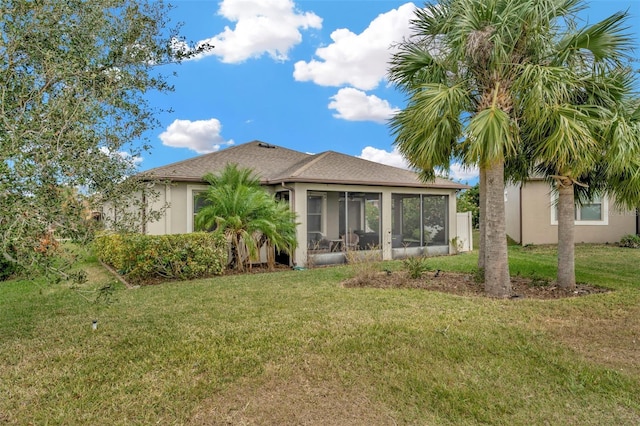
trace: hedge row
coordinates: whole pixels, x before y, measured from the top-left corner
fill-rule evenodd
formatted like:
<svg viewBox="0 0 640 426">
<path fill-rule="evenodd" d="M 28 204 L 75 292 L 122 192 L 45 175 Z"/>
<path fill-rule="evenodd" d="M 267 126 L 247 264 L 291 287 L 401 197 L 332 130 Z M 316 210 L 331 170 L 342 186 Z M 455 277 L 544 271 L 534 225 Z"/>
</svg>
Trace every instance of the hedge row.
<svg viewBox="0 0 640 426">
<path fill-rule="evenodd" d="M 176 280 L 183 280 L 207 277 L 222 274 L 227 263 L 228 252 L 226 240 L 222 234 L 199 232 L 197 233 L 165 235 L 160 236 L 136 234 L 102 234 L 95 239 L 94 246 L 98 258 L 115 269 L 129 281 L 142 284 L 155 281 L 159 279 Z"/>
</svg>

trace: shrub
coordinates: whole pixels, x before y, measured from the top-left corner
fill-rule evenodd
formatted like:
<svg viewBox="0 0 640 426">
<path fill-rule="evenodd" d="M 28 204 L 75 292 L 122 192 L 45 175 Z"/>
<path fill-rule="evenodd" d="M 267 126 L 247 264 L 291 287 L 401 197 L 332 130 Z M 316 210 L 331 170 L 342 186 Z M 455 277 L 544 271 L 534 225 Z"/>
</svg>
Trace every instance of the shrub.
<svg viewBox="0 0 640 426">
<path fill-rule="evenodd" d="M 99 259 L 115 269 L 129 280 L 138 283 L 145 283 L 159 279 L 176 280 L 183 280 L 207 277 L 221 274 L 227 262 L 227 243 L 223 236 L 217 233 L 197 232 L 199 233 L 164 235 L 156 236 L 137 234 L 106 234 L 98 236 L 93 244 Z"/>
<path fill-rule="evenodd" d="M 14 263 L 7 260 L 0 253 L 0 281 L 4 281 L 9 279 L 17 270 L 17 265 Z"/>
<path fill-rule="evenodd" d="M 640 248 L 640 236 L 635 234 L 630 234 L 623 236 L 619 244 L 621 247 L 636 248 Z"/>
<path fill-rule="evenodd" d="M 378 268 L 378 264 L 381 260 L 381 254 L 379 250 L 349 250 L 345 252 L 345 256 L 347 263 L 351 266 L 354 276 L 354 282 L 365 285 L 373 281 L 380 272 Z"/>
<path fill-rule="evenodd" d="M 419 257 L 411 257 L 403 260 L 403 264 L 408 273 L 409 277 L 413 279 L 417 279 L 421 277 L 423 273 L 429 270 L 426 259 Z"/>
</svg>

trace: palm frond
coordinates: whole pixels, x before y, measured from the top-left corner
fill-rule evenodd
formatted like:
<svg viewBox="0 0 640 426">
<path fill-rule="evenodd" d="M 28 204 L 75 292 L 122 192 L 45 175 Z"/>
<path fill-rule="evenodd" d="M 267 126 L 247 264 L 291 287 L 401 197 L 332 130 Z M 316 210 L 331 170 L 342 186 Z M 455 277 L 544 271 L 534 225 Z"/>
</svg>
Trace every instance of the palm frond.
<svg viewBox="0 0 640 426">
<path fill-rule="evenodd" d="M 389 81 L 402 91 L 411 92 L 415 87 L 425 83 L 443 83 L 447 81 L 448 77 L 448 69 L 442 65 L 438 57 L 439 49 L 444 49 L 435 43 L 425 40 L 421 43 L 411 42 L 405 42 L 398 45 L 398 52 L 392 56 L 388 73 L 388 77 Z"/>
<path fill-rule="evenodd" d="M 391 121 L 391 129 L 396 138 L 394 143 L 412 166 L 420 170 L 430 170 L 436 167 L 449 168 L 449 162 L 462 131 L 460 115 L 466 108 L 469 101 L 467 92 L 460 86 L 449 87 L 441 84 L 426 84 L 421 86 L 421 90 L 413 93 L 408 105 L 404 110 L 394 116 Z"/>
<path fill-rule="evenodd" d="M 628 12 L 618 12 L 599 22 L 589 27 L 584 28 L 575 32 L 568 33 L 558 44 L 556 48 L 556 58 L 554 62 L 557 64 L 565 64 L 570 63 L 575 60 L 575 55 L 587 50 L 596 62 L 603 61 L 619 61 L 623 59 L 628 59 L 628 55 L 633 46 L 633 41 L 628 31 L 629 27 L 625 26 L 625 21 L 628 16 Z"/>
<path fill-rule="evenodd" d="M 487 165 L 492 163 L 497 160 L 503 161 L 506 154 L 510 154 L 515 153 L 515 149 L 513 135 L 511 129 L 511 120 L 508 114 L 496 106 L 494 106 L 481 111 L 470 120 L 469 129 L 471 143 L 467 155 L 466 153 L 467 162 L 478 162 L 482 165 Z"/>
<path fill-rule="evenodd" d="M 295 215 L 286 204 L 279 203 L 260 186 L 259 180 L 250 169 L 242 169 L 233 164 L 228 166 L 218 175 L 209 174 L 204 179 L 211 184 L 209 188 L 201 195 L 207 204 L 196 214 L 195 223 L 199 229 L 206 229 L 224 233 L 229 241 L 236 266 L 242 269 L 256 257 L 260 248 L 265 242 L 279 250 L 291 253 L 296 244 L 296 228 Z"/>
</svg>

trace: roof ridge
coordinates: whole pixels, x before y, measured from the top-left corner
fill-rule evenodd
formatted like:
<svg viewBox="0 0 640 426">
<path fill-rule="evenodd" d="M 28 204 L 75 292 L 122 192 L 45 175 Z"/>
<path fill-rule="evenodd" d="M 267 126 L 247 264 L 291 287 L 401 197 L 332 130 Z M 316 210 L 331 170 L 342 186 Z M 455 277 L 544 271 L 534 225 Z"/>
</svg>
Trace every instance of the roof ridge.
<svg viewBox="0 0 640 426">
<path fill-rule="evenodd" d="M 315 154 L 308 160 L 311 160 L 307 162 L 297 169 L 293 171 L 289 177 L 294 177 L 299 174 L 303 172 L 314 164 L 321 160 L 323 158 L 327 156 L 331 151 L 326 151 L 319 154 Z"/>
<path fill-rule="evenodd" d="M 204 158 L 212 156 L 221 152 L 221 151 L 232 150 L 239 148 L 248 143 L 260 142 L 262 141 L 255 140 L 250 142 L 239 144 L 238 145 L 234 144 L 222 149 L 218 149 L 217 151 L 201 154 L 171 163 L 165 165 L 152 168 L 141 172 L 140 174 L 151 173 L 157 170 L 166 168 L 175 167 L 187 162 L 190 162 L 197 159 L 201 160 Z"/>
</svg>

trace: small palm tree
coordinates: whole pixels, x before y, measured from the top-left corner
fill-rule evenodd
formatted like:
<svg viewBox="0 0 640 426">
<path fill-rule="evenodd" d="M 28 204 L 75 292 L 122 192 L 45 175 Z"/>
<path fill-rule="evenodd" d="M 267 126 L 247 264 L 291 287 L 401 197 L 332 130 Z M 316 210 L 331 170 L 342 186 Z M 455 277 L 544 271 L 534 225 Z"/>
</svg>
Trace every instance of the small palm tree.
<svg viewBox="0 0 640 426">
<path fill-rule="evenodd" d="M 240 168 L 234 164 L 229 164 L 219 175 L 207 174 L 202 178 L 211 185 L 201 196 L 206 204 L 196 215 L 195 222 L 198 229 L 205 229 L 223 233 L 229 242 L 231 253 L 230 266 L 242 271 L 251 265 L 251 259 L 256 257 L 260 249 L 265 245 L 268 249 L 268 262 L 270 267 L 274 266 L 273 249 L 292 255 L 296 245 L 296 230 L 295 213 L 290 210 L 288 204 L 277 201 L 260 186 L 260 182 L 250 169 Z"/>
</svg>

